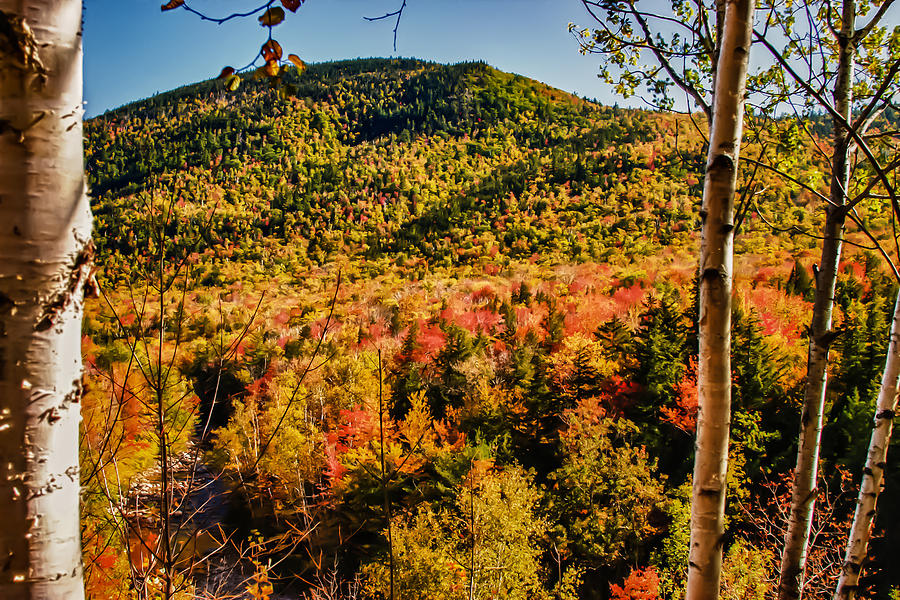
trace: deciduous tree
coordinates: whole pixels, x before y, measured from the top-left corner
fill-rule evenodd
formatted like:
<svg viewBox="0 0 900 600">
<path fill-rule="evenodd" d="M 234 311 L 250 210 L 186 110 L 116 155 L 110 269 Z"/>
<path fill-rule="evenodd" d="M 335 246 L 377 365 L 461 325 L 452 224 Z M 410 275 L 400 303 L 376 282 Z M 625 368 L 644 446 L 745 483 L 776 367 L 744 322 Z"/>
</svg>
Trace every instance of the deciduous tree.
<svg viewBox="0 0 900 600">
<path fill-rule="evenodd" d="M 82 589 L 78 497 L 79 492 L 78 441 L 79 403 L 81 396 L 81 323 L 83 291 L 92 271 L 91 216 L 84 183 L 82 149 L 82 91 L 81 2 L 74 0 L 0 2 L 0 189 L 3 229 L 0 235 L 0 477 L 0 513 L 5 521 L 0 536 L 0 597 L 7 599 L 82 598 Z"/>
<path fill-rule="evenodd" d="M 698 381 L 699 405 L 692 499 L 691 544 L 686 598 L 690 600 L 718 597 L 722 552 L 730 419 L 731 385 L 730 336 L 733 265 L 734 205 L 739 154 L 742 136 L 745 88 L 755 4 L 754 0 L 739 0 L 727 4 L 717 66 L 714 101 L 702 212 L 703 230 L 700 264 L 700 289 Z"/>
<path fill-rule="evenodd" d="M 700 269 L 699 357 L 698 370 L 699 409 L 692 500 L 692 518 L 687 599 L 714 598 L 718 595 L 722 555 L 731 398 L 730 338 L 735 194 L 742 134 L 747 70 L 753 27 L 754 1 L 719 2 L 711 12 L 701 3 L 673 3 L 670 16 L 638 7 L 638 1 L 582 1 L 600 27 L 581 33 L 583 51 L 601 51 L 611 58 L 612 70 L 605 66 L 601 72 L 612 82 L 617 75 L 619 91 L 628 94 L 645 85 L 661 106 L 671 108 L 674 104 L 667 90 L 675 84 L 688 96 L 688 103 L 701 107 L 711 125 L 701 216 L 703 223 Z M 653 32 L 652 20 L 673 26 L 678 30 L 669 37 Z M 649 74 L 641 68 L 640 56 L 647 51 L 656 65 Z"/>
<path fill-rule="evenodd" d="M 828 355 L 836 334 L 832 328 L 833 307 L 846 220 L 850 219 L 864 228 L 854 207 L 869 195 L 872 184 L 854 196 L 855 180 L 850 176 L 859 155 L 863 156 L 863 167 L 856 172 L 870 172 L 872 183 L 877 185 L 884 177 L 884 169 L 863 138 L 893 98 L 900 62 L 896 44 L 882 25 L 892 1 L 883 1 L 863 20 L 870 7 L 851 0 L 844 0 L 837 11 L 830 2 L 811 3 L 795 7 L 772 7 L 762 28 L 754 36 L 769 52 L 775 64 L 754 78 L 754 86 L 767 87 L 769 95 L 763 106 L 770 111 L 786 104 L 814 140 L 804 119 L 812 111 L 826 111 L 832 123 L 831 148 L 817 148 L 824 155 L 829 152 L 829 188 L 827 196 L 807 186 L 824 201 L 826 216 L 822 239 L 821 256 L 815 271 L 815 297 L 810 327 L 806 382 L 788 528 L 782 556 L 779 585 L 779 599 L 788 600 L 800 597 L 815 500 L 826 391 Z M 783 48 L 777 48 L 773 40 L 780 37 L 788 41 Z M 773 161 L 766 167 L 786 175 Z"/>
</svg>

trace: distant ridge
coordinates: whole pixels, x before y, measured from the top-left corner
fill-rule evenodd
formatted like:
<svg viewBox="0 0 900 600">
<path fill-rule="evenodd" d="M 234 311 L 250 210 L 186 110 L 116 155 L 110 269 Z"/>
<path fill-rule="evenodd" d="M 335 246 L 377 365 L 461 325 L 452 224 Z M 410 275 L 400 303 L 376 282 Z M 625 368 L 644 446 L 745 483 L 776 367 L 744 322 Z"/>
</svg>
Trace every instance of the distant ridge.
<svg viewBox="0 0 900 600">
<path fill-rule="evenodd" d="M 693 251 L 703 162 L 703 140 L 690 119 L 640 110 L 602 106 L 528 78 L 500 71 L 480 61 L 446 65 L 412 59 L 369 58 L 313 64 L 300 76 L 291 68 L 284 79 L 296 92 L 292 97 L 246 75 L 237 92 L 229 92 L 215 79 L 189 85 L 113 110 L 86 122 L 86 163 L 95 204 L 100 249 L 110 265 L 127 265 L 129 256 L 150 247 L 150 221 L 135 199 L 155 186 L 158 193 L 177 197 L 176 215 L 189 232 L 200 233 L 200 216 L 213 210 L 211 231 L 204 231 L 196 251 L 257 263 L 263 268 L 324 262 L 337 257 L 418 257 L 442 265 L 506 259 L 629 261 L 662 251 Z M 775 207 L 793 192 L 774 184 L 761 204 Z M 777 243 L 791 253 L 804 250 L 812 240 L 783 238 Z M 127 238 L 106 236 L 107 226 L 129 224 Z M 757 222 L 751 213 L 744 226 L 745 231 Z"/>
</svg>

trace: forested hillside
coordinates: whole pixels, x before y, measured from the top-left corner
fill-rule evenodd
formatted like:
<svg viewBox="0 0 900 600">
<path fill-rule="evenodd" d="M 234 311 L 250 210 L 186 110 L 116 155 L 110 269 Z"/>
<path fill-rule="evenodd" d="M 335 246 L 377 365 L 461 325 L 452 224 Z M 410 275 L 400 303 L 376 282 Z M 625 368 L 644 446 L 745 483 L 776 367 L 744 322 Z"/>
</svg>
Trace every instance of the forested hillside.
<svg viewBox="0 0 900 600">
<path fill-rule="evenodd" d="M 89 593 L 98 598 L 167 594 L 291 598 L 406 598 L 679 598 L 686 573 L 690 485 L 696 406 L 696 266 L 705 123 L 698 119 L 600 105 L 476 62 L 449 66 L 410 60 L 370 60 L 313 65 L 278 89 L 248 78 L 232 93 L 214 81 L 188 86 L 102 115 L 86 123 L 86 166 L 93 197 L 101 295 L 86 308 L 84 349 L 87 368 L 82 451 L 84 486 L 83 532 Z M 733 357 L 734 407 L 724 582 L 730 598 L 770 598 L 774 588 L 799 424 L 816 239 L 824 213 L 810 193 L 749 164 L 738 215 Z M 830 597 L 839 569 L 884 359 L 896 285 L 871 250 L 853 247 L 841 267 L 818 514 L 805 595 Z M 825 187 L 821 158 L 790 135 L 797 123 L 784 119 L 747 132 L 746 156 L 774 153 L 796 180 Z M 900 552 L 900 521 L 884 510 L 861 592 L 886 599 L 900 579 L 891 562 Z M 897 505 L 897 451 L 892 451 L 882 506 Z M 877 232 L 888 228 L 881 205 L 859 205 Z M 865 241 L 850 231 L 851 246 Z"/>
</svg>

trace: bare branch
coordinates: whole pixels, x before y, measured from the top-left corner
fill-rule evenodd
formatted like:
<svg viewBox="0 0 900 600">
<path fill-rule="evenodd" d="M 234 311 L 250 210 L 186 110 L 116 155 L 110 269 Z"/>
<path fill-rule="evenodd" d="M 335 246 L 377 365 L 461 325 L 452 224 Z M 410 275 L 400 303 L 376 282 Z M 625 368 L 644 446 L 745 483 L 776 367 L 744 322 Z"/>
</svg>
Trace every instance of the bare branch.
<svg viewBox="0 0 900 600">
<path fill-rule="evenodd" d="M 393 49 L 395 53 L 397 50 L 397 38 L 399 26 L 403 15 L 403 13 L 407 6 L 407 0 L 402 0 L 400 7 L 396 10 L 377 17 L 362 17 L 366 20 L 371 22 L 388 19 L 392 17 L 396 17 L 395 24 L 393 30 Z"/>
<path fill-rule="evenodd" d="M 237 12 L 221 18 L 211 17 L 200 11 L 190 7 L 187 3 L 181 4 L 182 9 L 197 16 L 202 20 L 212 22 L 219 25 L 234 19 L 252 16 L 270 7 L 274 2 L 274 0 L 268 0 L 266 3 L 256 8 L 246 12 L 240 13 Z"/>
</svg>

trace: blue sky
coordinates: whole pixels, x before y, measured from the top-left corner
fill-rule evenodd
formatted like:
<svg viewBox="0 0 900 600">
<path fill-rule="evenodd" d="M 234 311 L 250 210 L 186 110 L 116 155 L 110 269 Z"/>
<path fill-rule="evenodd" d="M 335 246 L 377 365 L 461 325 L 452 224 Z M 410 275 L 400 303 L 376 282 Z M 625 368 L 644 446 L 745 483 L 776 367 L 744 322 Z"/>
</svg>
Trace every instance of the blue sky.
<svg viewBox="0 0 900 600">
<path fill-rule="evenodd" d="M 303 6 L 273 31 L 285 50 L 299 55 L 308 62 L 371 56 L 409 56 L 449 63 L 475 59 L 483 60 L 503 70 L 535 78 L 565 90 L 611 103 L 617 100 L 596 76 L 599 57 L 579 55 L 577 44 L 566 29 L 569 22 L 585 25 L 589 20 L 580 0 L 409 0 L 399 31 L 397 53 L 392 48 L 393 21 L 367 22 L 362 17 L 381 15 L 398 7 L 401 0 L 307 0 Z M 193 82 L 216 76 L 224 65 L 244 66 L 256 53 L 266 37 L 256 18 L 240 19 L 221 25 L 205 22 L 182 10 L 160 11 L 161 0 L 86 0 L 84 13 L 85 95 L 89 117 L 126 103 Z M 262 0 L 188 0 L 189 5 L 215 17 L 262 4 Z"/>
</svg>

